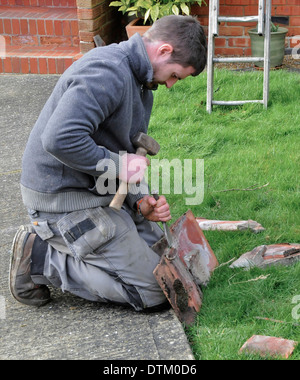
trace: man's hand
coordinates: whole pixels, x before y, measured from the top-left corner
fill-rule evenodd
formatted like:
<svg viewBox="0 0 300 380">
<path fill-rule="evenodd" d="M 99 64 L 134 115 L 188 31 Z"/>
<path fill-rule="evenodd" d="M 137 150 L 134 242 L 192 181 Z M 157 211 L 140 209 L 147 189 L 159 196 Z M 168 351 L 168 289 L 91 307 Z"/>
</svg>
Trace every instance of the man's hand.
<svg viewBox="0 0 300 380">
<path fill-rule="evenodd" d="M 126 153 L 122 155 L 121 164 L 121 170 L 118 178 L 124 182 L 133 184 L 141 182 L 144 176 L 145 171 L 150 164 L 149 158 L 133 154 Z"/>
<path fill-rule="evenodd" d="M 165 196 L 160 196 L 157 202 L 153 196 L 146 195 L 143 199 L 139 206 L 140 210 L 140 211 L 145 218 L 151 221 L 156 222 L 166 222 L 170 220 L 171 220 L 171 215 L 169 205 L 166 200 Z"/>
</svg>

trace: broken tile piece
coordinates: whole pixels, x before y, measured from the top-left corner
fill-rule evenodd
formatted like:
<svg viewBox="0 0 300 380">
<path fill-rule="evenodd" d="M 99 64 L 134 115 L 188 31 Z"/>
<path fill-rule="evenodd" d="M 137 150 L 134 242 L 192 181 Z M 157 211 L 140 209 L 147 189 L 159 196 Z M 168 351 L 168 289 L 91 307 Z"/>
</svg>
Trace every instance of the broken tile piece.
<svg viewBox="0 0 300 380">
<path fill-rule="evenodd" d="M 247 269 L 254 267 L 258 267 L 263 268 L 270 266 L 281 264 L 282 265 L 290 265 L 300 260 L 300 244 L 283 243 L 283 244 L 262 245 L 255 248 L 251 251 L 245 253 L 240 256 L 240 258 L 233 262 L 230 266 L 230 268 L 237 268 L 241 267 Z"/>
<path fill-rule="evenodd" d="M 257 353 L 263 356 L 269 355 L 274 356 L 280 356 L 287 359 L 293 352 L 298 342 L 290 340 L 274 337 L 258 335 L 254 335 L 248 340 L 247 340 L 240 350 L 240 353 L 244 352 L 245 353 Z"/>
<path fill-rule="evenodd" d="M 208 241 L 205 237 L 196 219 L 191 210 L 189 210 L 170 226 L 171 233 L 173 238 L 173 245 L 177 250 L 178 257 L 180 258 L 184 265 L 189 270 L 195 281 L 198 285 L 205 286 L 207 285 L 214 270 L 219 264 L 217 259 Z M 165 236 L 152 246 L 152 250 L 161 256 L 168 247 L 168 246 Z"/>
<path fill-rule="evenodd" d="M 211 230 L 234 231 L 238 231 L 249 230 L 254 233 L 258 233 L 265 230 L 263 226 L 255 221 L 248 219 L 250 220 L 244 221 L 231 221 L 211 220 L 200 217 L 197 218 L 196 218 L 199 225 L 202 230 Z"/>
</svg>

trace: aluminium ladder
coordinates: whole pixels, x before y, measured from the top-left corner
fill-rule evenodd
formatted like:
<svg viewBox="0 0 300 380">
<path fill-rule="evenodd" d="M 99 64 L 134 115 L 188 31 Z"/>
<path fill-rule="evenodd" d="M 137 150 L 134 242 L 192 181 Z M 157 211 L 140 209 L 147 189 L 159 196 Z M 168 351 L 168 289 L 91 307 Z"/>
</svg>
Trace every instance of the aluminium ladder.
<svg viewBox="0 0 300 380">
<path fill-rule="evenodd" d="M 259 0 L 258 9 L 258 16 L 234 17 L 219 17 L 219 0 L 210 0 L 209 7 L 209 20 L 208 43 L 207 74 L 207 112 L 211 114 L 213 105 L 240 105 L 248 103 L 261 103 L 267 109 L 269 97 L 269 82 L 270 60 L 270 35 L 271 13 L 271 0 Z M 225 101 L 215 101 L 213 98 L 214 88 L 213 84 L 214 80 L 214 64 L 219 62 L 227 63 L 230 62 L 264 62 L 263 100 Z M 264 35 L 264 57 L 244 57 L 224 58 L 226 57 L 218 58 L 214 57 L 215 43 L 215 37 L 219 35 L 219 22 L 258 22 L 258 35 Z"/>
</svg>

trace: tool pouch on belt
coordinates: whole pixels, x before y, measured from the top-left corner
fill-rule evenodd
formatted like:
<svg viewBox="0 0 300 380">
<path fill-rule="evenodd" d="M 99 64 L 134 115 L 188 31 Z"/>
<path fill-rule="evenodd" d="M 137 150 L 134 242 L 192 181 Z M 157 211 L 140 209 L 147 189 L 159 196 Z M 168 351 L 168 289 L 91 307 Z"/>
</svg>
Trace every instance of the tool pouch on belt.
<svg viewBox="0 0 300 380">
<path fill-rule="evenodd" d="M 91 209 L 83 210 L 73 212 L 65 216 L 57 222 L 57 226 L 66 244 L 75 258 L 81 261 L 86 255 L 94 252 L 106 243 L 110 241 L 114 237 L 116 230 L 116 225 L 101 207 Z"/>
</svg>

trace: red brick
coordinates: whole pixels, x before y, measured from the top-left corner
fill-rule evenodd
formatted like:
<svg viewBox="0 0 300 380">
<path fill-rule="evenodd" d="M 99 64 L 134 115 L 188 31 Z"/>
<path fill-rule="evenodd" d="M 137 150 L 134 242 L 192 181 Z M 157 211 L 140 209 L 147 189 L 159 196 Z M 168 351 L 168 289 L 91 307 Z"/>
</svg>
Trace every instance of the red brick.
<svg viewBox="0 0 300 380">
<path fill-rule="evenodd" d="M 298 27 L 292 27 L 292 28 L 290 27 L 289 29 L 288 36 L 295 36 L 300 35 L 300 26 Z"/>
<path fill-rule="evenodd" d="M 35 74 L 39 74 L 38 66 L 38 62 L 37 58 L 29 58 L 30 64 L 30 73 Z"/>
<path fill-rule="evenodd" d="M 28 74 L 29 72 L 29 58 L 21 58 L 21 72 L 24 74 Z"/>
<path fill-rule="evenodd" d="M 250 38 L 242 38 L 236 37 L 238 38 L 229 38 L 228 41 L 228 46 L 231 47 L 249 47 L 250 45 Z"/>
<path fill-rule="evenodd" d="M 264 356 L 268 355 L 273 356 L 280 356 L 286 359 L 292 354 L 297 344 L 297 342 L 290 340 L 274 337 L 267 336 L 253 335 L 242 347 L 239 352 L 252 353 L 257 353 L 264 357 Z"/>
<path fill-rule="evenodd" d="M 3 19 L 4 29 L 4 33 L 8 34 L 12 34 L 12 30 L 11 19 Z"/>
<path fill-rule="evenodd" d="M 297 6 L 291 6 L 287 5 L 285 6 L 281 6 L 275 7 L 276 9 L 276 15 L 281 16 L 285 16 L 285 15 L 289 16 L 294 15 L 299 15 L 300 13 L 300 9 L 299 2 Z"/>
<path fill-rule="evenodd" d="M 300 17 L 296 16 L 291 16 L 290 19 L 290 26 L 300 26 Z"/>
<path fill-rule="evenodd" d="M 57 73 L 56 66 L 56 59 L 54 58 L 48 58 L 48 70 L 49 74 L 55 74 Z"/>
<path fill-rule="evenodd" d="M 242 5 L 247 5 L 248 7 L 249 3 L 249 0 L 225 0 L 225 4 L 228 5 L 237 5 L 241 6 Z"/>
<path fill-rule="evenodd" d="M 209 13 L 209 6 L 207 5 L 206 7 L 205 5 L 201 6 L 195 4 L 191 6 L 191 14 L 196 15 L 206 15 L 206 17 Z M 208 0 L 207 3 L 208 4 Z"/>
<path fill-rule="evenodd" d="M 85 31 L 79 31 L 79 33 L 80 41 L 87 42 L 92 42 L 94 41 L 93 38 L 97 33 L 98 35 L 98 31 L 91 32 Z"/>
<path fill-rule="evenodd" d="M 66 36 L 70 36 L 71 34 L 71 25 L 69 20 L 63 20 L 62 23 L 63 35 Z"/>
<path fill-rule="evenodd" d="M 64 34 L 63 33 L 62 22 L 59 20 L 54 20 L 54 32 L 56 36 L 60 36 Z"/>
<path fill-rule="evenodd" d="M 14 72 L 12 70 L 12 64 L 11 57 L 6 57 L 3 61 L 3 68 L 5 73 L 10 73 Z"/>
<path fill-rule="evenodd" d="M 198 17 L 198 20 L 202 26 L 208 26 L 209 22 L 209 18 L 205 16 L 202 16 Z"/>
<path fill-rule="evenodd" d="M 53 36 L 54 34 L 54 29 L 53 20 L 45 20 L 45 24 L 46 34 L 48 36 Z"/>
<path fill-rule="evenodd" d="M 273 6 L 278 5 L 286 5 L 286 0 L 272 0 L 272 4 Z"/>
<path fill-rule="evenodd" d="M 64 63 L 64 59 L 62 58 L 57 58 L 57 72 L 58 74 L 62 74 L 65 70 Z"/>
<path fill-rule="evenodd" d="M 11 58 L 12 64 L 12 72 L 15 73 L 20 73 L 21 66 L 20 62 L 20 58 L 18 57 L 13 57 Z"/>
<path fill-rule="evenodd" d="M 72 21 L 71 19 L 71 31 L 73 36 L 75 36 L 79 34 L 78 23 L 78 21 Z"/>
<path fill-rule="evenodd" d="M 32 35 L 37 35 L 37 27 L 36 20 L 34 19 L 30 19 L 28 20 L 29 22 L 29 33 Z"/>
<path fill-rule="evenodd" d="M 246 16 L 250 16 L 257 15 L 258 13 L 258 6 L 252 5 L 250 5 L 244 8 L 244 15 Z"/>
<path fill-rule="evenodd" d="M 77 7 L 80 8 L 92 8 L 99 4 L 99 0 L 77 0 Z"/>
<path fill-rule="evenodd" d="M 66 46 L 70 46 L 71 44 L 71 39 L 70 37 L 58 36 L 42 36 L 41 38 L 40 36 L 40 41 L 41 45 L 53 45 Z"/>
<path fill-rule="evenodd" d="M 46 74 L 48 73 L 47 60 L 46 58 L 38 58 L 39 73 L 42 74 Z"/>
<path fill-rule="evenodd" d="M 12 19 L 12 34 L 18 35 L 19 33 L 20 35 L 20 24 L 19 19 Z"/>
<path fill-rule="evenodd" d="M 26 19 L 22 19 L 21 18 L 20 23 L 21 34 L 26 35 L 28 34 L 28 20 Z"/>
<path fill-rule="evenodd" d="M 236 48 L 216 47 L 215 50 L 215 55 L 220 55 L 224 56 L 231 55 L 237 55 L 241 56 L 245 54 L 244 53 L 243 48 Z"/>
<path fill-rule="evenodd" d="M 225 47 L 227 42 L 227 40 L 226 39 L 221 37 L 217 37 L 215 40 L 215 46 L 218 47 Z"/>
<path fill-rule="evenodd" d="M 29 46 L 38 45 L 38 40 L 37 36 L 25 35 L 26 36 L 20 35 L 22 36 L 12 36 L 11 43 L 12 45 L 16 46 L 25 45 Z"/>
<path fill-rule="evenodd" d="M 41 35 L 45 35 L 46 33 L 45 28 L 45 24 L 43 19 L 38 19 L 37 22 L 37 26 L 38 34 Z"/>
<path fill-rule="evenodd" d="M 96 27 L 94 25 L 94 20 L 79 20 L 78 22 L 79 30 L 90 31 L 92 31 L 96 29 Z"/>
<path fill-rule="evenodd" d="M 252 22 L 234 23 L 227 22 L 227 26 L 239 26 L 244 28 L 248 27 L 255 28 L 257 24 L 256 22 Z"/>
<path fill-rule="evenodd" d="M 3 73 L 3 60 L 0 56 L 0 73 Z"/>
<path fill-rule="evenodd" d="M 91 20 L 95 19 L 100 16 L 103 12 L 103 8 L 102 4 L 99 5 L 93 8 L 78 8 L 77 12 L 78 18 L 79 19 L 87 19 Z"/>
<path fill-rule="evenodd" d="M 0 18 L 0 35 L 4 33 L 3 20 L 4 19 Z"/>
<path fill-rule="evenodd" d="M 242 27 L 235 26 L 231 27 L 221 26 L 219 29 L 219 36 L 242 36 L 243 34 L 244 28 Z"/>
<path fill-rule="evenodd" d="M 223 16 L 223 15 L 230 16 L 244 16 L 244 7 L 240 6 L 220 6 L 220 9 L 219 14 Z M 257 8 L 256 10 L 256 15 L 257 13 Z"/>
</svg>

